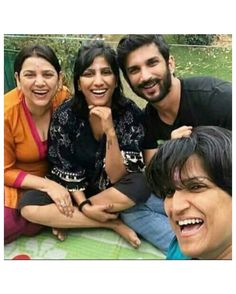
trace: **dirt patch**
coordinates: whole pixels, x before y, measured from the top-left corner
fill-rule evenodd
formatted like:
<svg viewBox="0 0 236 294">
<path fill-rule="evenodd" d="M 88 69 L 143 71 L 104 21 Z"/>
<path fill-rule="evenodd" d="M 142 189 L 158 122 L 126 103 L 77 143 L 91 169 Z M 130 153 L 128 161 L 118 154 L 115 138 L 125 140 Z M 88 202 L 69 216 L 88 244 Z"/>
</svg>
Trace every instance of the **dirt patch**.
<svg viewBox="0 0 236 294">
<path fill-rule="evenodd" d="M 215 40 L 212 45 L 215 45 L 221 47 L 228 46 L 226 47 L 231 46 L 232 46 L 232 35 L 217 35 L 216 39 Z"/>
</svg>

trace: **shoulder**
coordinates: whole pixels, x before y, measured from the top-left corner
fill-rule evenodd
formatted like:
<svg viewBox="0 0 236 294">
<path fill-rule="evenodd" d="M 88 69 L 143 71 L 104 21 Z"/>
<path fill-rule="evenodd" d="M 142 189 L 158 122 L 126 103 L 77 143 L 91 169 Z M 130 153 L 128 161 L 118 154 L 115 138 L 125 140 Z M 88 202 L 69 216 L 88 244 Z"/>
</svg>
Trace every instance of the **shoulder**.
<svg viewBox="0 0 236 294">
<path fill-rule="evenodd" d="M 68 99 L 64 100 L 54 111 L 53 114 L 53 118 L 56 118 L 62 116 L 60 115 L 64 115 L 73 116 L 72 107 L 72 99 Z"/>
<path fill-rule="evenodd" d="M 69 90 L 66 86 L 63 86 L 61 90 L 57 92 L 56 96 L 53 99 L 53 103 L 52 101 L 54 111 L 61 103 L 62 103 L 71 96 L 71 94 Z"/>
<path fill-rule="evenodd" d="M 119 101 L 119 106 L 117 110 L 115 108 L 112 110 L 112 114 L 115 119 L 121 119 L 128 116 L 128 117 L 132 116 L 136 119 L 138 119 L 142 117 L 142 111 L 134 101 L 129 98 L 125 97 L 121 97 L 123 98 Z"/>
<path fill-rule="evenodd" d="M 212 77 L 194 77 L 181 80 L 181 97 L 182 101 L 188 100 L 188 103 L 195 105 L 195 104 L 204 106 L 205 105 L 207 109 L 210 106 L 217 109 L 223 106 L 225 108 L 231 108 L 232 100 L 232 85 L 230 82 L 222 80 Z"/>
<path fill-rule="evenodd" d="M 68 130 L 73 133 L 74 132 L 76 132 L 78 128 L 83 127 L 85 123 L 84 119 L 80 117 L 78 111 L 74 109 L 74 101 L 73 96 L 72 98 L 65 100 L 54 112 L 52 116 L 52 121 L 51 125 L 55 126 L 59 126 Z"/>
<path fill-rule="evenodd" d="M 181 83 L 181 88 L 182 86 L 184 90 L 191 91 L 213 91 L 216 89 L 231 89 L 232 87 L 232 83 L 214 77 L 206 76 L 202 76 L 198 77 L 193 77 L 182 79 L 180 79 Z"/>
<path fill-rule="evenodd" d="M 131 99 L 126 97 L 123 97 L 122 102 L 122 107 L 126 108 L 127 110 L 131 110 L 135 112 L 140 113 L 141 111 L 141 110 L 137 104 Z"/>
<path fill-rule="evenodd" d="M 22 102 L 23 96 L 22 92 L 16 88 L 12 90 L 4 95 L 4 118 L 5 124 L 7 121 L 12 125 L 14 121 L 15 123 L 16 126 L 19 122 L 19 118 L 24 113 L 23 109 L 23 105 Z"/>
<path fill-rule="evenodd" d="M 4 113 L 20 104 L 22 97 L 22 92 L 15 88 L 4 95 Z"/>
<path fill-rule="evenodd" d="M 168 249 L 167 257 L 166 259 L 172 260 L 176 260 L 191 259 L 191 258 L 184 255 L 181 251 L 176 237 L 174 237 Z"/>
</svg>

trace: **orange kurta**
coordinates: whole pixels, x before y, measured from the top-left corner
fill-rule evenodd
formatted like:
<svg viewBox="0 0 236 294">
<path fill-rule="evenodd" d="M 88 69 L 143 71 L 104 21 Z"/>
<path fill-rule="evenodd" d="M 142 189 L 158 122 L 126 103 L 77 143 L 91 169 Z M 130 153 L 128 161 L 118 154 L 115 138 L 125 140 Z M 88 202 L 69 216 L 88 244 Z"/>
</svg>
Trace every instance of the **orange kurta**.
<svg viewBox="0 0 236 294">
<path fill-rule="evenodd" d="M 29 111 L 25 103 L 23 94 L 15 88 L 4 96 L 4 186 L 5 206 L 13 208 L 17 207 L 20 195 L 22 194 L 21 184 L 24 178 L 28 174 L 44 177 L 47 172 L 46 151 L 46 143 L 41 141 L 38 133 Z M 63 86 L 63 89 L 57 93 L 52 102 L 52 111 L 54 111 L 64 100 L 70 96 L 70 94 L 67 88 Z"/>
</svg>

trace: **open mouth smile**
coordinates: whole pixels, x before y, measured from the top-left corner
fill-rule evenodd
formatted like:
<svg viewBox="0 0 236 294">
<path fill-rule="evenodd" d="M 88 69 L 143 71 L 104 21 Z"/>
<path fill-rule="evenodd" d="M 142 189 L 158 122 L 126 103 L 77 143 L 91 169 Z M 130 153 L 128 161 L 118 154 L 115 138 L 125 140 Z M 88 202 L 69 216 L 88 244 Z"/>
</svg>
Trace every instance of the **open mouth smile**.
<svg viewBox="0 0 236 294">
<path fill-rule="evenodd" d="M 35 95 L 40 96 L 45 96 L 48 92 L 48 90 L 34 90 L 32 91 Z"/>
<path fill-rule="evenodd" d="M 159 83 L 157 81 L 153 81 L 151 82 L 150 82 L 142 86 L 143 89 L 150 89 L 154 87 L 155 86 L 157 86 L 155 85 Z"/>
<path fill-rule="evenodd" d="M 97 89 L 95 90 L 91 90 L 92 93 L 97 96 L 103 96 L 107 91 L 107 89 Z"/>
<path fill-rule="evenodd" d="M 181 235 L 182 237 L 186 237 L 191 236 L 198 232 L 198 231 L 202 226 L 204 223 L 204 221 L 202 219 L 198 218 L 191 218 L 187 219 L 176 221 L 176 224 L 179 226 Z"/>
</svg>

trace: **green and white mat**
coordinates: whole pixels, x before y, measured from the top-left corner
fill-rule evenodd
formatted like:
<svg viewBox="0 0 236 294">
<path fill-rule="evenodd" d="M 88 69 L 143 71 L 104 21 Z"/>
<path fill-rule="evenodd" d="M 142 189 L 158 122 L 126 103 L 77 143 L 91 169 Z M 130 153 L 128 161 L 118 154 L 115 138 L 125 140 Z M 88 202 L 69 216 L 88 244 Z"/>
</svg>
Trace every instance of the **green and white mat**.
<svg viewBox="0 0 236 294">
<path fill-rule="evenodd" d="M 53 236 L 50 229 L 47 229 L 35 237 L 21 237 L 15 241 L 9 244 L 4 246 L 4 258 L 7 259 L 67 259 L 89 259 L 98 260 L 109 259 L 114 260 L 123 259 L 127 260 L 138 259 L 165 259 L 165 256 L 156 248 L 147 242 L 141 239 L 142 243 L 138 249 L 135 249 L 130 245 L 121 237 L 113 231 L 106 229 L 90 229 L 68 230 L 66 240 L 62 242 Z"/>
</svg>

